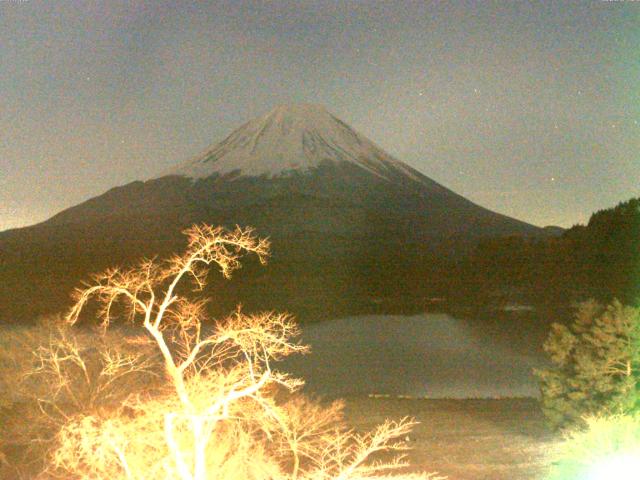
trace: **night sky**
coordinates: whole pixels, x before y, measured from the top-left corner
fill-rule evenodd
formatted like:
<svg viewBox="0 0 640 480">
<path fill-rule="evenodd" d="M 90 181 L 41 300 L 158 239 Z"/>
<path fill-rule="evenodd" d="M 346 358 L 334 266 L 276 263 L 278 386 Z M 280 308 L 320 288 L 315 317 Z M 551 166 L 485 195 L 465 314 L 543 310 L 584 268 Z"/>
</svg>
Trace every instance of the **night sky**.
<svg viewBox="0 0 640 480">
<path fill-rule="evenodd" d="M 34 223 L 120 184 L 153 177 L 216 143 L 241 124 L 281 103 L 318 102 L 389 152 L 452 190 L 486 207 L 535 224 L 568 226 L 588 220 L 590 213 L 640 194 L 640 1 L 541 2 L 537 5 L 507 2 L 216 2 L 0 0 L 0 230 Z"/>
</svg>

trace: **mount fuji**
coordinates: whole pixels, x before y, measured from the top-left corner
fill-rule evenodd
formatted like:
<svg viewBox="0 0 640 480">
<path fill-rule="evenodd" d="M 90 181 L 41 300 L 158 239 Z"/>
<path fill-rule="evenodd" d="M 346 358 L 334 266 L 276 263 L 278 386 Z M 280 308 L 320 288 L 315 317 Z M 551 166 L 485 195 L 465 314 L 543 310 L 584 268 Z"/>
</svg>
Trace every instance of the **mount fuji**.
<svg viewBox="0 0 640 480">
<path fill-rule="evenodd" d="M 185 246 L 180 231 L 193 223 L 254 226 L 259 235 L 271 237 L 273 253 L 270 265 L 263 269 L 250 262 L 231 282 L 212 281 L 207 293 L 221 312 L 241 301 L 248 307 L 286 309 L 303 317 L 332 316 L 364 312 L 402 309 L 427 296 L 440 295 L 446 289 L 448 261 L 484 237 L 504 235 L 547 236 L 546 230 L 480 207 L 391 156 L 319 105 L 280 106 L 263 116 L 249 121 L 200 155 L 149 180 L 123 185 L 61 212 L 41 224 L 0 233 L 0 319 L 17 322 L 66 307 L 69 291 L 89 274 L 114 265 L 127 264 L 139 258 L 178 252 Z"/>
</svg>

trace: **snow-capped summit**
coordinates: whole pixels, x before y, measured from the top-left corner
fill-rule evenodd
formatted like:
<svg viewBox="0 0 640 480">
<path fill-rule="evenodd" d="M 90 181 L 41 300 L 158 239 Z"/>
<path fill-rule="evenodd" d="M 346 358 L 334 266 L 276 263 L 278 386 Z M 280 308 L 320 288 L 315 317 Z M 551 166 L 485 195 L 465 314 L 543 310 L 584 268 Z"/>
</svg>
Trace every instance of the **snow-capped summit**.
<svg viewBox="0 0 640 480">
<path fill-rule="evenodd" d="M 168 173 L 197 179 L 219 174 L 237 173 L 244 176 L 278 176 L 293 171 L 305 171 L 316 168 L 325 162 L 350 162 L 381 178 L 387 178 L 390 169 L 418 180 L 417 171 L 392 157 L 365 137 L 337 118 L 322 106 L 314 104 L 279 105 L 264 116 L 251 120 L 236 130 L 224 140 L 210 148 L 202 154 L 179 166 Z"/>
</svg>

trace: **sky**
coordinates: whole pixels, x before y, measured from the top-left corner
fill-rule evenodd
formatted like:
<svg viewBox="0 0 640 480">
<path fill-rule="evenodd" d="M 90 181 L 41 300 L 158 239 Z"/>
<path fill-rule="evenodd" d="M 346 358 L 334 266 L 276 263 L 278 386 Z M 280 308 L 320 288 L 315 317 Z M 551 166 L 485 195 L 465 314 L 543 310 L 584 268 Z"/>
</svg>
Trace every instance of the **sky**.
<svg viewBox="0 0 640 480">
<path fill-rule="evenodd" d="M 319 103 L 393 155 L 445 186 L 483 206 L 534 224 L 569 226 L 587 221 L 591 213 L 640 195 L 640 1 L 537 2 L 409 2 L 395 1 L 249 2 L 0 0 L 0 230 L 37 223 L 68 207 L 128 182 L 152 178 L 202 151 L 251 118 L 266 113 L 277 105 L 302 102 Z"/>
</svg>

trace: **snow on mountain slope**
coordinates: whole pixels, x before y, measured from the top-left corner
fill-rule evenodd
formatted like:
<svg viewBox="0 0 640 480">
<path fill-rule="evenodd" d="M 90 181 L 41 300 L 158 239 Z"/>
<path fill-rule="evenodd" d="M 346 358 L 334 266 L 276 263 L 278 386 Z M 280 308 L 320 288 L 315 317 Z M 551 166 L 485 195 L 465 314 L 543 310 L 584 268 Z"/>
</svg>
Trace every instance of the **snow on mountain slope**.
<svg viewBox="0 0 640 480">
<path fill-rule="evenodd" d="M 390 180 L 390 170 L 421 183 L 427 179 L 410 167 L 390 156 L 372 142 L 332 115 L 322 106 L 312 104 L 280 105 L 264 116 L 251 120 L 236 130 L 224 140 L 197 157 L 167 173 L 198 179 L 208 177 L 215 174 L 224 175 L 235 173 L 246 176 L 277 176 L 296 171 L 307 171 L 315 168 L 326 162 L 349 162 L 383 179 Z"/>
</svg>

